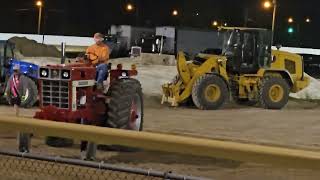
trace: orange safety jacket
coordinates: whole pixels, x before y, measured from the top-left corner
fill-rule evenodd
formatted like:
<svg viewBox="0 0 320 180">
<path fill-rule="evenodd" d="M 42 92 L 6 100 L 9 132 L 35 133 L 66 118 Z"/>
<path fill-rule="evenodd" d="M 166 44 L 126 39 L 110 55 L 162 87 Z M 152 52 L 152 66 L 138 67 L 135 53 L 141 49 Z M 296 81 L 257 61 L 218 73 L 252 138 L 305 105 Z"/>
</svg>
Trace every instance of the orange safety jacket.
<svg viewBox="0 0 320 180">
<path fill-rule="evenodd" d="M 86 54 L 88 55 L 89 60 L 91 60 L 91 64 L 94 65 L 96 65 L 102 63 L 107 63 L 109 59 L 109 48 L 108 46 L 104 44 L 100 45 L 95 44 L 87 48 Z"/>
</svg>

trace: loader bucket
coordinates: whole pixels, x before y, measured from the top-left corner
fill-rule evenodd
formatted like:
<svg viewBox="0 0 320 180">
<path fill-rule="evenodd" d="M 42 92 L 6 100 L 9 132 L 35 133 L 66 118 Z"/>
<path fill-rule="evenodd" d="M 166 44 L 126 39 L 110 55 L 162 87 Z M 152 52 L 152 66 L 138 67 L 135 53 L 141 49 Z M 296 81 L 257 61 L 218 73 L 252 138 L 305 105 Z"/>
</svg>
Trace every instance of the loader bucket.
<svg viewBox="0 0 320 180">
<path fill-rule="evenodd" d="M 178 84 L 167 83 L 167 84 L 162 85 L 162 88 L 163 92 L 161 104 L 168 103 L 172 106 L 176 107 L 177 105 L 178 107 L 179 91 L 179 81 Z"/>
</svg>

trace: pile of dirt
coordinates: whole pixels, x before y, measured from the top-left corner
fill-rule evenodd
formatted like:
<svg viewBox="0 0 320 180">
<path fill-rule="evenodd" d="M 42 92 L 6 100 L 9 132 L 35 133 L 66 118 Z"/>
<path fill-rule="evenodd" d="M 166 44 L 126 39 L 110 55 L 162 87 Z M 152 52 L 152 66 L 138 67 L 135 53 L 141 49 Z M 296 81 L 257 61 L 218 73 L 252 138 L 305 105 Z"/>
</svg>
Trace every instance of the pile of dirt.
<svg viewBox="0 0 320 180">
<path fill-rule="evenodd" d="M 13 37 L 9 39 L 9 42 L 13 43 L 15 46 L 14 50 L 16 55 L 17 54 L 20 55 L 24 57 L 55 57 L 57 58 L 61 56 L 61 54 L 60 52 L 55 46 L 42 44 L 36 42 L 36 41 L 28 39 L 25 37 Z"/>
<path fill-rule="evenodd" d="M 320 100 L 320 81 L 306 74 L 304 75 L 307 76 L 310 78 L 310 85 L 304 89 L 297 93 L 294 93 L 290 94 L 290 96 L 297 99 L 308 100 Z"/>
</svg>

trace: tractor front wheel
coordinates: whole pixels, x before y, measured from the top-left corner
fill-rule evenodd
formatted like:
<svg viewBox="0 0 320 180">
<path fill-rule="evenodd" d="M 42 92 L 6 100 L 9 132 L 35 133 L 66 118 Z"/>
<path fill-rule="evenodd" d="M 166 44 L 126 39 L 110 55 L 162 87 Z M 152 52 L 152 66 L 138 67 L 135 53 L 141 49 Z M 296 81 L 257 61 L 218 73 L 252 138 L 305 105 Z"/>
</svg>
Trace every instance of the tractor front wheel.
<svg viewBox="0 0 320 180">
<path fill-rule="evenodd" d="M 268 109 L 282 109 L 287 103 L 288 102 L 290 89 L 288 84 L 286 80 L 280 77 L 267 77 L 263 79 L 260 89 L 259 94 L 260 103 L 263 108 Z"/>
<path fill-rule="evenodd" d="M 206 74 L 198 78 L 193 86 L 192 93 L 192 97 L 193 101 L 197 108 L 204 110 L 214 110 L 218 109 L 227 101 L 229 93 L 227 85 L 223 79 L 217 75 L 211 74 Z"/>
<path fill-rule="evenodd" d="M 108 118 L 106 124 L 107 127 L 120 129 L 124 129 L 138 131 L 142 131 L 143 127 L 143 97 L 141 85 L 138 80 L 129 78 L 130 79 L 120 79 L 112 84 L 109 91 L 110 98 L 110 102 L 108 105 Z M 121 151 L 132 152 L 139 151 L 139 149 L 135 148 L 118 145 L 112 145 L 110 146 L 99 146 L 100 149 L 104 149 L 116 151 Z"/>
</svg>

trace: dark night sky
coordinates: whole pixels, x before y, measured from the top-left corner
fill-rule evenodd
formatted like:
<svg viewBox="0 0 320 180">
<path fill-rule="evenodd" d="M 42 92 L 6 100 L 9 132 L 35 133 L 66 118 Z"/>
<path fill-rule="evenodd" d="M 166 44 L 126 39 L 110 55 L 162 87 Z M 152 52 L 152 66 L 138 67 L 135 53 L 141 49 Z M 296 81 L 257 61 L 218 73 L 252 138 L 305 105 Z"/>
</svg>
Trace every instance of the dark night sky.
<svg viewBox="0 0 320 180">
<path fill-rule="evenodd" d="M 212 20 L 224 21 L 233 26 L 243 26 L 246 9 L 248 10 L 249 26 L 256 27 L 271 28 L 271 24 L 272 14 L 271 10 L 264 10 L 261 6 L 263 0 L 45 0 L 44 17 L 44 28 L 41 30 L 46 34 L 90 36 L 96 31 L 105 32 L 108 26 L 112 24 L 124 24 L 154 27 L 152 26 L 171 25 L 185 27 L 209 28 Z M 276 36 L 276 42 L 286 45 L 293 46 L 320 48 L 317 42 L 320 41 L 320 37 L 317 32 L 320 30 L 320 25 L 319 21 L 320 13 L 318 0 L 278 0 L 279 5 L 277 17 Z M 0 27 L 0 32 L 32 33 L 36 33 L 38 9 L 35 6 L 35 0 L 11 0 L 3 2 L 0 7 L 0 19 L 2 23 Z M 287 32 L 288 24 L 286 19 L 290 16 L 294 17 L 295 21 L 293 25 L 295 32 L 290 35 Z M 136 12 L 132 13 L 128 13 L 124 10 L 124 6 L 128 1 L 136 6 Z M 179 17 L 172 17 L 171 13 L 174 8 L 179 11 Z M 308 16 L 313 21 L 308 24 L 304 22 L 304 18 Z M 196 12 L 199 12 L 199 16 L 195 16 Z"/>
</svg>

